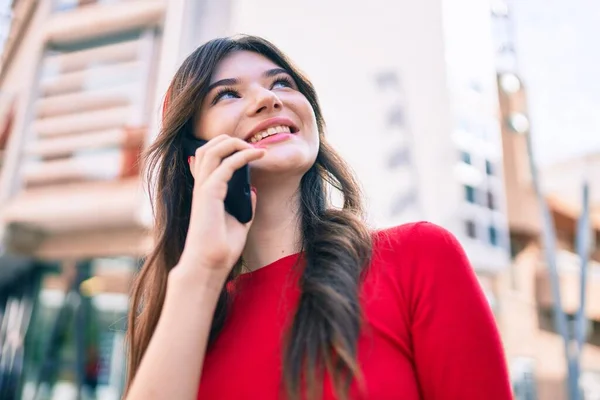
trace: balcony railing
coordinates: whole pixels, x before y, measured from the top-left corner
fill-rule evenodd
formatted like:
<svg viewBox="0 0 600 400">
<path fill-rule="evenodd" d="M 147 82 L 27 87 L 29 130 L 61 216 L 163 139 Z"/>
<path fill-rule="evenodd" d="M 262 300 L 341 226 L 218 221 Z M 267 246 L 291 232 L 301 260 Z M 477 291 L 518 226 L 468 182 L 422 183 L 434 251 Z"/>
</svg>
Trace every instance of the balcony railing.
<svg viewBox="0 0 600 400">
<path fill-rule="evenodd" d="M 141 226 L 138 213 L 143 194 L 140 190 L 138 159 L 144 142 L 153 104 L 154 75 L 158 59 L 157 46 L 160 39 L 155 20 L 146 26 L 143 18 L 125 29 L 108 24 L 108 20 L 102 12 L 95 19 L 86 14 L 96 25 L 88 28 L 103 33 L 91 39 L 79 37 L 77 42 L 56 39 L 68 34 L 66 25 L 82 22 L 79 15 L 84 9 L 69 14 L 64 26 L 55 22 L 55 18 L 66 18 L 67 14 L 51 18 L 50 27 L 46 27 L 48 44 L 41 61 L 39 79 L 31 107 L 31 120 L 27 123 L 18 171 L 15 177 L 17 190 L 2 210 L 4 222 L 31 225 L 46 231 L 65 234 L 83 229 L 107 230 Z M 144 16 L 157 12 L 158 1 L 128 1 L 128 6 L 135 6 L 138 14 Z"/>
<path fill-rule="evenodd" d="M 72 2 L 76 7 L 68 8 L 69 12 L 55 13 L 44 27 L 44 36 L 49 43 L 61 45 L 80 42 L 86 40 L 95 40 L 103 36 L 118 35 L 119 33 L 143 29 L 147 27 L 160 25 L 163 21 L 167 0 L 123 0 L 119 1 L 86 1 Z"/>
<path fill-rule="evenodd" d="M 39 86 L 39 96 L 34 105 L 35 117 L 31 124 L 31 140 L 25 148 L 22 171 L 23 187 L 82 181 L 111 180 L 132 175 L 137 171 L 125 170 L 125 160 L 131 151 L 139 151 L 144 140 L 143 129 L 147 119 L 147 95 L 150 82 L 150 72 L 154 59 L 153 46 L 154 36 L 150 34 L 142 35 L 117 42 L 69 52 L 56 52 L 44 58 Z"/>
</svg>

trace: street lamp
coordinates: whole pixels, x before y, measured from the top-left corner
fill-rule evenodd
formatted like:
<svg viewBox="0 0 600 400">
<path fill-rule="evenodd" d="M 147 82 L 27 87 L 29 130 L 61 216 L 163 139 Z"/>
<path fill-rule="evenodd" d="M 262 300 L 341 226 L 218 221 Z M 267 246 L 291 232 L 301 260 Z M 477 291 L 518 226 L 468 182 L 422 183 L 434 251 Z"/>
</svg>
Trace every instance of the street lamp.
<svg viewBox="0 0 600 400">
<path fill-rule="evenodd" d="M 530 125 L 529 118 L 522 113 L 516 112 L 510 115 L 508 119 L 508 123 L 510 128 L 515 132 L 519 134 L 524 134 L 529 131 Z"/>
<path fill-rule="evenodd" d="M 522 87 L 521 81 L 515 74 L 511 73 L 503 73 L 500 77 L 500 86 L 503 91 L 508 94 L 514 94 L 520 91 Z"/>
</svg>

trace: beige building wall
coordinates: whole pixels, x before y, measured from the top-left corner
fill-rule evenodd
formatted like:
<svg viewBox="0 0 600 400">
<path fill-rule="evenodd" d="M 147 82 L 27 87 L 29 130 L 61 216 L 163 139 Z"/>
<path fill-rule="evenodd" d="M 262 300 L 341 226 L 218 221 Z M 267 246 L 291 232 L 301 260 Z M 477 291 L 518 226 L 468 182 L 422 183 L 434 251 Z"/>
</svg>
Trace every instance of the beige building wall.
<svg viewBox="0 0 600 400">
<path fill-rule="evenodd" d="M 503 90 L 501 83 L 499 93 L 504 155 L 504 173 L 509 221 L 513 251 L 516 255 L 509 270 L 502 274 L 496 283 L 499 305 L 498 319 L 510 365 L 514 373 L 519 363 L 532 361 L 539 400 L 567 400 L 566 385 L 567 374 L 564 341 L 555 331 L 551 315 L 554 302 L 545 255 L 543 249 L 541 212 L 530 173 L 526 137 L 511 126 L 511 117 L 518 115 L 527 116 L 526 89 L 522 84 L 517 92 Z M 569 198 L 577 192 L 577 168 L 583 160 L 571 164 L 571 168 L 558 167 L 545 169 L 543 191 L 547 196 L 546 200 L 554 220 L 558 246 L 556 250 L 562 305 L 566 313 L 573 315 L 578 310 L 580 299 L 579 277 L 580 261 L 575 254 L 574 243 L 577 219 L 581 212 L 581 207 Z M 589 396 L 599 396 L 597 389 L 600 382 L 597 373 L 600 369 L 600 350 L 596 331 L 600 317 L 600 299 L 597 295 L 599 290 L 600 265 L 592 261 L 589 266 L 586 299 L 586 315 L 590 322 L 590 339 L 582 352 L 582 370 L 586 376 L 582 379 L 582 386 Z M 592 221 L 595 236 L 599 232 L 600 222 L 593 216 Z"/>
<path fill-rule="evenodd" d="M 539 400 L 567 400 L 565 383 L 567 374 L 563 339 L 556 333 L 540 327 L 550 321 L 540 321 L 540 311 L 551 310 L 551 304 L 541 304 L 539 298 L 539 291 L 549 291 L 548 281 L 540 282 L 540 277 L 547 276 L 546 267 L 540 249 L 537 245 L 531 245 L 517 256 L 510 270 L 502 274 L 496 283 L 499 303 L 498 307 L 497 320 L 501 331 L 507 357 L 514 371 L 515 361 L 522 359 L 531 359 L 533 363 L 538 396 Z M 600 372 L 600 347 L 589 343 L 584 346 L 581 365 L 584 372 Z M 569 298 L 577 285 L 563 281 L 561 287 L 563 298 Z M 589 307 L 594 309 L 598 303 L 588 300 Z M 590 313 L 587 317 L 599 320 Z M 591 285 L 588 290 L 594 291 Z"/>
<path fill-rule="evenodd" d="M 20 43 L 14 47 L 10 54 L 12 58 L 3 60 L 0 78 L 0 89 L 4 95 L 15 97 L 15 116 L 11 134 L 8 140 L 5 159 L 0 180 L 0 207 L 16 190 L 15 183 L 13 177 L 16 173 L 22 149 L 23 134 L 30 109 L 34 88 L 39 66 L 39 61 L 43 47 L 43 32 L 41 28 L 48 17 L 50 11 L 48 2 L 42 2 L 36 5 L 26 26 L 19 26 L 24 31 L 20 36 Z M 33 1 L 25 0 L 31 3 L 38 3 Z"/>
<path fill-rule="evenodd" d="M 0 74 L 0 91 L 16 99 L 14 121 L 6 148 L 0 180 L 0 223 L 6 231 L 16 224 L 21 228 L 42 231 L 44 239 L 36 251 L 38 257 L 57 259 L 119 255 L 141 255 L 147 252 L 149 244 L 148 224 L 143 221 L 140 210 L 146 203 L 142 183 L 138 178 L 137 158 L 154 119 L 157 74 L 164 73 L 164 64 L 174 57 L 161 53 L 162 34 L 171 33 L 178 24 L 172 22 L 169 29 L 164 23 L 167 12 L 172 16 L 179 2 L 166 2 L 162 0 L 133 0 L 110 3 L 100 2 L 65 11 L 51 10 L 55 2 L 22 0 L 18 5 L 31 4 L 31 18 L 18 20 L 22 30 L 12 51 L 5 53 Z M 148 78 L 147 82 L 140 81 L 144 94 L 136 98 L 140 85 L 110 86 L 109 77 L 124 73 Z M 125 35 L 135 30 L 140 32 L 139 40 L 127 41 L 112 45 L 105 38 Z M 176 34 L 170 36 L 175 44 L 178 40 Z M 106 90 L 99 80 L 106 79 Z"/>
<path fill-rule="evenodd" d="M 510 229 L 528 235 L 537 235 L 542 229 L 539 206 L 530 171 L 529 159 L 527 151 L 527 139 L 525 135 L 516 132 L 510 128 L 510 117 L 513 113 L 526 115 L 527 109 L 527 103 L 526 88 L 521 85 L 520 91 L 511 94 L 499 89 L 499 97 L 500 113 L 502 121 L 502 144 L 504 151 L 504 180 L 507 202 L 507 212 Z"/>
</svg>

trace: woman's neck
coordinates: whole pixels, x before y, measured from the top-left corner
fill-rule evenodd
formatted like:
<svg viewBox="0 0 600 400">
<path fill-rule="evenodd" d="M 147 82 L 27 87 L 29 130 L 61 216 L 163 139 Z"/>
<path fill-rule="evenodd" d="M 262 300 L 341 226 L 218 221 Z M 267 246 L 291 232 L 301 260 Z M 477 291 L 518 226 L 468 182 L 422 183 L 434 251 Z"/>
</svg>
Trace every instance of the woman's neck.
<svg viewBox="0 0 600 400">
<path fill-rule="evenodd" d="M 286 183 L 280 182 L 276 185 L 262 185 L 257 188 L 257 204 L 253 222 L 249 232 L 243 254 L 244 263 L 251 272 L 286 256 L 297 253 L 301 250 L 300 201 L 299 181 L 288 179 Z"/>
</svg>

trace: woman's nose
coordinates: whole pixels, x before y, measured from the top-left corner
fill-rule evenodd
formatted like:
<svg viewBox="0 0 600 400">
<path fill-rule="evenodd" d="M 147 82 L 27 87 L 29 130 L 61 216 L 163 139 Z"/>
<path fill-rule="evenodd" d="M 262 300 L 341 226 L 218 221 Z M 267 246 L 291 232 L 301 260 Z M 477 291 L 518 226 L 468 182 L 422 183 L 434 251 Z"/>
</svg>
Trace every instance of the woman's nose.
<svg viewBox="0 0 600 400">
<path fill-rule="evenodd" d="M 282 104 L 278 96 L 270 90 L 264 88 L 260 88 L 255 91 L 253 96 L 253 100 L 247 109 L 249 117 L 260 113 L 268 113 L 282 108 Z"/>
</svg>

